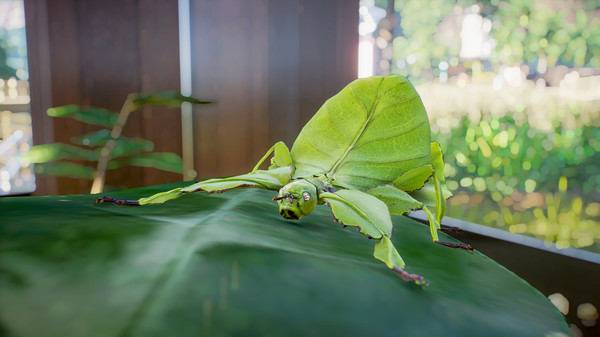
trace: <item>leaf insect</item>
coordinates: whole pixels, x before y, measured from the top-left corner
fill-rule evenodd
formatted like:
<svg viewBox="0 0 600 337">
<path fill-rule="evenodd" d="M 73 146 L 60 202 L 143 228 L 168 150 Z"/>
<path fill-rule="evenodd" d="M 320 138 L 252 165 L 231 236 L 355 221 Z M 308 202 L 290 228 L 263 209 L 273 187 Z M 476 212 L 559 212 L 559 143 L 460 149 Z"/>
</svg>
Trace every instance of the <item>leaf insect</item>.
<svg viewBox="0 0 600 337">
<path fill-rule="evenodd" d="M 402 76 L 392 75 L 387 77 L 373 77 L 355 80 L 326 102 L 301 130 L 290 151 L 283 142 L 275 143 L 259 161 L 250 173 L 237 176 L 204 180 L 187 187 L 178 188 L 133 201 L 116 199 L 106 196 L 98 198 L 96 202 L 110 202 L 117 205 L 136 206 L 161 203 L 195 192 L 219 193 L 242 187 L 252 187 L 279 191 L 276 197 L 281 215 L 287 219 L 298 219 L 307 215 L 319 204 L 326 204 L 331 210 L 335 221 L 345 226 L 356 227 L 360 233 L 375 241 L 374 257 L 382 261 L 403 279 L 423 286 L 428 284 L 422 276 L 404 271 L 405 263 L 390 239 L 393 227 L 390 214 L 405 214 L 422 209 L 428 217 L 432 241 L 450 247 L 472 250 L 470 245 L 441 242 L 438 238 L 438 230 L 446 209 L 446 199 L 452 195 L 445 185 L 443 156 L 439 144 L 431 141 L 429 123 L 425 108 L 418 94 L 410 82 Z M 266 171 L 258 168 L 272 155 L 270 165 Z M 435 204 L 435 217 L 425 204 Z"/>
</svg>

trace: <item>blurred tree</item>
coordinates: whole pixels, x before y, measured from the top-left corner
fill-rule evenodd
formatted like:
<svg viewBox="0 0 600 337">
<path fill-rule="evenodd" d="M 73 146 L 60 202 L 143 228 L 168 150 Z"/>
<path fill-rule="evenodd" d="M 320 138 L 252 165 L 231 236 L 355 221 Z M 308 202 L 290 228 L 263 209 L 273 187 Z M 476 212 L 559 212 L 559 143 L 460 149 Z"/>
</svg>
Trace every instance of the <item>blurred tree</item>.
<svg viewBox="0 0 600 337">
<path fill-rule="evenodd" d="M 491 36 L 496 40 L 495 54 L 491 59 L 496 63 L 505 64 L 537 62 L 541 58 L 546 60 L 546 66 L 551 67 L 557 64 L 579 67 L 585 66 L 600 67 L 600 1 L 577 1 L 567 3 L 559 1 L 510 0 L 506 1 L 440 0 L 433 0 L 427 3 L 416 0 L 396 0 L 394 8 L 399 18 L 398 23 L 394 30 L 394 53 L 393 72 L 411 77 L 416 82 L 434 79 L 439 73 L 438 65 L 443 61 L 449 62 L 451 66 L 458 66 L 461 46 L 462 21 L 467 8 L 474 5 L 479 6 L 478 13 L 492 20 Z"/>
<path fill-rule="evenodd" d="M 497 48 L 497 59 L 505 64 L 537 59 L 544 54 L 547 59 L 547 66 L 553 66 L 559 64 L 578 67 L 587 66 L 600 67 L 600 1 L 575 1 L 567 3 L 560 1 L 511 0 L 507 2 L 500 2 L 494 13 L 494 25 L 493 36 L 498 41 Z"/>
<path fill-rule="evenodd" d="M 0 78 L 5 79 L 16 76 L 16 69 L 15 69 L 7 64 L 7 54 L 6 50 L 7 48 L 7 44 L 6 40 L 0 40 Z"/>
</svg>

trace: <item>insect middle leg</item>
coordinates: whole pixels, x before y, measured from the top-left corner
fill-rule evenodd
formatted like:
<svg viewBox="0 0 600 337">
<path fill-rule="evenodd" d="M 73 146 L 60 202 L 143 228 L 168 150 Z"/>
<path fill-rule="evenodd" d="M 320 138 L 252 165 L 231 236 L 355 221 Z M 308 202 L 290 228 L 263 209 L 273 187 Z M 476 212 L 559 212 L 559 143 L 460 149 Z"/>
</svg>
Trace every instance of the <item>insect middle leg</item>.
<svg viewBox="0 0 600 337">
<path fill-rule="evenodd" d="M 429 219 L 430 230 L 434 243 L 442 245 L 447 247 L 454 248 L 459 248 L 467 250 L 473 252 L 473 248 L 468 244 L 460 243 L 460 244 L 444 242 L 439 240 L 437 233 L 438 229 L 442 230 L 440 225 L 434 217 L 430 210 L 424 205 L 423 210 Z"/>
<path fill-rule="evenodd" d="M 459 248 L 467 250 L 473 252 L 473 250 L 472 246 L 468 244 L 462 243 L 456 244 L 458 243 L 452 243 L 444 242 L 437 240 L 439 241 L 433 241 L 437 244 L 452 248 Z"/>
<path fill-rule="evenodd" d="M 426 282 L 423 277 L 419 275 L 409 273 L 403 269 L 396 266 L 394 266 L 393 271 L 403 279 L 406 281 L 413 281 L 418 284 L 422 286 L 426 286 L 430 283 Z"/>
</svg>

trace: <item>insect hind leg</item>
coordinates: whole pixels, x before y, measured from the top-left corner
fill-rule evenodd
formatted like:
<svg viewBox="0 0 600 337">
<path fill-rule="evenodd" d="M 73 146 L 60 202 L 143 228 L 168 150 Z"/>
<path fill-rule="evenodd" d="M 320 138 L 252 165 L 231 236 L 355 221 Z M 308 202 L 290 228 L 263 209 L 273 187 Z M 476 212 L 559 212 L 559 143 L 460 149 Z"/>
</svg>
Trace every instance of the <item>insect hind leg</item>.
<svg viewBox="0 0 600 337">
<path fill-rule="evenodd" d="M 434 217 L 430 210 L 424 205 L 423 210 L 426 214 L 429 220 L 431 235 L 434 243 L 442 245 L 447 247 L 454 248 L 459 248 L 467 250 L 473 253 L 473 248 L 469 244 L 459 243 L 460 244 L 455 243 L 451 243 L 440 241 L 437 232 L 438 229 L 442 230 L 441 226 Z M 450 230 L 456 230 L 456 227 L 450 227 Z"/>
<path fill-rule="evenodd" d="M 103 197 L 98 197 L 95 202 L 97 204 L 104 202 L 109 202 L 119 206 L 140 206 L 139 201 L 137 200 L 118 200 L 108 196 L 101 196 Z"/>
<path fill-rule="evenodd" d="M 440 230 L 447 233 L 452 232 L 459 233 L 463 231 L 458 227 L 453 226 L 449 226 L 441 225 L 442 227 L 441 226 Z"/>
<path fill-rule="evenodd" d="M 471 252 L 473 252 L 473 249 L 471 245 L 463 243 L 452 243 L 444 242 L 437 240 L 436 239 L 435 243 L 438 244 L 448 247 L 453 248 L 459 248 L 467 250 Z"/>
</svg>

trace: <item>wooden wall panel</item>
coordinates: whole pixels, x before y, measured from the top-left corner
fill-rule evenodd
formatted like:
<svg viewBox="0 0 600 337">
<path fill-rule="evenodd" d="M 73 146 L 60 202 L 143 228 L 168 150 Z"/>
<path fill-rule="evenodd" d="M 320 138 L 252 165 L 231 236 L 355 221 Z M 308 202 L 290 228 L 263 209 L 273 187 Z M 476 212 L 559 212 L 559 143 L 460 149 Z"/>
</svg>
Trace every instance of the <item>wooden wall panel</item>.
<svg viewBox="0 0 600 337">
<path fill-rule="evenodd" d="M 48 32 L 46 37 L 36 36 L 28 38 L 29 45 L 47 43 L 49 60 L 47 65 L 38 64 L 30 57 L 30 69 L 49 67 L 50 83 L 36 92 L 32 86 L 32 101 L 47 93 L 51 93 L 50 107 L 68 104 L 93 105 L 119 111 L 128 93 L 151 90 L 179 89 L 178 0 L 89 0 L 85 1 L 67 0 L 26 0 L 26 24 L 41 27 L 45 24 Z M 156 151 L 181 153 L 181 120 L 179 109 L 145 108 L 132 114 L 123 132 L 124 136 L 145 138 L 154 141 Z M 147 168 L 129 167 L 109 172 L 106 180 L 109 185 L 134 187 L 182 180 L 180 175 Z M 71 137 L 93 131 L 99 128 L 66 119 L 51 119 L 55 139 L 46 141 L 68 142 Z M 59 179 L 58 190 L 38 190 L 36 194 L 51 194 L 88 193 L 91 184 L 88 180 Z M 35 117 L 45 114 L 45 107 L 40 107 L 31 112 Z M 30 79 L 32 83 L 38 80 L 33 72 Z"/>
<path fill-rule="evenodd" d="M 218 101 L 214 106 L 197 108 L 195 112 L 195 166 L 200 178 L 246 173 L 275 141 L 284 140 L 290 147 L 302 126 L 327 99 L 357 77 L 358 1 L 326 0 L 250 0 L 246 1 L 224 0 L 220 1 L 192 0 L 192 54 L 194 95 Z"/>
<path fill-rule="evenodd" d="M 358 1 L 334 0 L 191 0 L 193 95 L 202 99 L 217 101 L 212 105 L 196 107 L 194 111 L 194 162 L 200 178 L 246 173 L 275 141 L 284 140 L 290 147 L 301 127 L 327 99 L 356 77 L 357 53 Z M 32 100 L 47 95 L 46 107 L 67 104 L 95 105 L 118 110 L 128 93 L 136 91 L 179 88 L 178 8 L 176 0 L 161 1 L 157 0 L 26 0 L 26 21 L 40 32 L 47 26 L 47 34 L 32 34 L 29 43 L 47 45 L 47 66 L 30 57 L 31 81 L 36 81 L 35 74 L 49 73 L 47 84 L 36 93 L 32 84 Z M 155 142 L 157 151 L 181 152 L 181 121 L 178 109 L 147 108 L 134 114 L 123 132 L 125 136 L 147 138 Z M 182 176 L 151 169 L 127 168 L 109 174 L 107 183 L 111 185 L 141 186 L 180 180 Z M 71 137 L 96 129 L 73 121 L 51 119 L 54 140 L 67 142 Z M 37 194 L 56 193 L 87 193 L 90 182 L 59 179 L 58 190 L 41 191 Z M 33 113 L 35 119 L 43 120 L 44 108 L 40 103 Z"/>
<path fill-rule="evenodd" d="M 179 38 L 177 1 L 151 0 L 138 0 L 139 61 L 140 67 L 141 91 L 164 90 L 180 90 Z M 182 156 L 181 129 L 181 116 L 180 109 L 145 106 L 141 112 L 142 120 L 141 127 L 144 137 L 154 142 L 156 152 L 174 152 Z M 183 178 L 181 174 L 167 172 L 151 169 L 145 169 L 143 185 L 150 185 L 179 181 Z"/>
<path fill-rule="evenodd" d="M 201 0 L 192 2 L 192 49 L 193 87 L 194 95 L 216 101 L 213 105 L 196 107 L 195 139 L 196 151 L 195 164 L 200 177 L 209 177 L 230 175 L 238 172 L 254 159 L 252 148 L 266 148 L 268 144 L 268 79 L 264 71 L 268 66 L 268 1 L 247 1 L 225 0 L 221 1 Z"/>
</svg>

